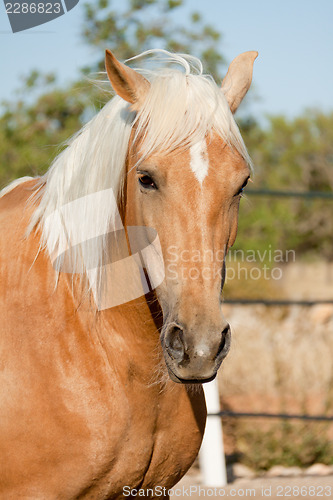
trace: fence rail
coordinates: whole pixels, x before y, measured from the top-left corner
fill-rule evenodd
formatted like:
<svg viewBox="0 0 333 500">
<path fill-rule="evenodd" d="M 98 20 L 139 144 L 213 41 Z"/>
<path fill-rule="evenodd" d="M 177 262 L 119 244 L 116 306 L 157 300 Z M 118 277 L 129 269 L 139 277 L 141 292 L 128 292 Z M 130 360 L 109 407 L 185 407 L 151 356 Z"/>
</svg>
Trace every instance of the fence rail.
<svg viewBox="0 0 333 500">
<path fill-rule="evenodd" d="M 284 197 L 314 199 L 328 199 L 333 200 L 333 192 L 317 191 L 297 192 L 299 191 L 286 191 L 263 189 L 246 189 L 246 195 L 262 196 L 275 197 Z"/>
<path fill-rule="evenodd" d="M 223 440 L 219 439 L 214 426 L 219 420 L 215 417 L 222 418 L 246 418 L 292 420 L 310 421 L 317 422 L 333 422 L 333 416 L 323 415 L 272 413 L 238 412 L 230 411 L 216 411 L 221 409 L 216 407 L 216 401 L 219 401 L 219 395 L 217 383 L 214 381 L 206 385 L 211 387 L 204 387 L 208 411 L 207 416 L 210 417 L 207 422 L 204 440 L 200 456 L 202 456 L 200 462 L 203 472 L 204 484 L 209 485 L 214 481 L 214 486 L 225 486 L 227 479 L 223 444 Z M 290 299 L 256 299 L 237 298 L 233 299 L 225 299 L 224 304 L 235 304 L 248 305 L 261 304 L 269 307 L 297 305 L 298 306 L 312 306 L 318 304 L 333 304 L 333 299 L 294 300 Z M 324 192 L 312 191 L 308 192 L 286 191 L 259 189 L 247 189 L 246 194 L 250 196 L 313 199 L 324 199 L 328 201 L 333 201 L 333 192 Z M 211 476 L 210 473 L 213 469 L 215 475 Z M 223 456 L 222 464 L 221 466 L 221 456 Z"/>
<path fill-rule="evenodd" d="M 303 300 L 295 300 L 289 299 L 291 300 L 283 299 L 279 300 L 271 299 L 273 300 L 265 299 L 244 299 L 241 298 L 237 299 L 225 299 L 224 302 L 226 304 L 230 304 L 251 305 L 255 305 L 259 304 L 267 306 L 287 306 L 291 305 L 308 306 L 312 306 L 318 304 L 333 304 L 333 299 Z"/>
<path fill-rule="evenodd" d="M 261 304 L 267 306 L 286 306 L 290 305 L 311 306 L 318 304 L 333 304 L 333 299 L 295 300 L 274 299 L 270 300 L 266 299 L 244 299 L 241 298 L 237 299 L 225 299 L 224 304 L 233 304 L 250 305 Z M 320 199 L 333 200 L 333 192 L 315 191 L 300 192 L 294 191 L 287 191 L 264 189 L 248 189 L 246 192 L 247 195 L 259 196 L 293 198 Z"/>
<path fill-rule="evenodd" d="M 298 414 L 280 414 L 264 413 L 242 412 L 223 411 L 215 413 L 208 413 L 209 417 L 213 416 L 217 417 L 248 418 L 260 418 L 277 419 L 288 420 L 293 419 L 311 421 L 333 421 L 333 416 L 318 415 Z"/>
</svg>

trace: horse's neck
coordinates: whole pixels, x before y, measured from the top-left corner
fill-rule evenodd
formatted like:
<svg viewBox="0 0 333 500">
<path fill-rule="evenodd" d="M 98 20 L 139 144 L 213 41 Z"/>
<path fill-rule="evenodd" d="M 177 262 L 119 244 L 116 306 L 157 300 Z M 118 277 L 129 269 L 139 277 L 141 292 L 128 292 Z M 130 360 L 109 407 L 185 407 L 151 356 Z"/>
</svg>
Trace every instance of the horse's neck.
<svg viewBox="0 0 333 500">
<path fill-rule="evenodd" d="M 42 310 L 41 315 L 52 314 L 56 318 L 59 314 L 59 310 L 65 316 L 68 323 L 77 321 L 77 329 L 82 329 L 82 335 L 95 336 L 97 342 L 101 339 L 110 359 L 116 360 L 117 356 L 121 356 L 121 352 L 127 353 L 132 362 L 136 364 L 136 359 L 149 369 L 154 370 L 154 365 L 162 364 L 162 352 L 159 337 L 159 333 L 162 323 L 162 314 L 153 292 L 123 305 L 96 312 L 96 307 L 90 294 L 84 288 L 84 283 L 68 274 L 60 273 L 56 286 L 56 274 L 46 250 L 40 251 L 40 233 L 32 232 L 26 240 L 24 234 L 31 218 L 34 207 L 26 202 L 33 192 L 35 180 L 28 183 L 22 184 L 14 189 L 0 200 L 3 213 L 10 215 L 11 223 L 8 227 L 8 219 L 3 219 L 9 238 L 3 253 L 9 255 L 13 248 L 17 255 L 24 254 L 24 260 L 19 261 L 27 267 L 21 270 L 21 275 L 17 271 L 17 264 L 14 259 L 7 262 L 6 272 L 10 278 L 11 288 L 22 294 L 22 303 L 30 296 L 34 308 Z M 65 328 L 55 328 L 52 335 L 64 336 L 64 342 L 68 341 L 68 334 Z M 39 299 L 43 290 L 44 300 Z M 145 357 L 150 359 L 146 362 L 141 362 Z M 35 338 L 38 340 L 38 331 Z M 118 355 L 117 344 L 120 350 Z"/>
<path fill-rule="evenodd" d="M 110 359 L 115 360 L 120 355 L 126 365 L 126 360 L 140 372 L 147 385 L 158 382 L 156 373 L 159 373 L 163 379 L 165 379 L 166 371 L 159 335 L 162 324 L 162 315 L 159 305 L 152 297 L 153 293 L 149 295 L 141 297 L 126 304 L 99 312 L 95 330 L 97 334 L 102 336 L 105 348 L 109 355 Z"/>
<path fill-rule="evenodd" d="M 131 343 L 134 342 L 138 347 L 142 345 L 156 348 L 156 344 L 159 344 L 159 334 L 162 324 L 162 313 L 159 304 L 152 297 L 152 293 L 134 300 L 126 304 L 103 311 L 100 314 L 108 328 L 123 335 L 126 340 Z"/>
</svg>

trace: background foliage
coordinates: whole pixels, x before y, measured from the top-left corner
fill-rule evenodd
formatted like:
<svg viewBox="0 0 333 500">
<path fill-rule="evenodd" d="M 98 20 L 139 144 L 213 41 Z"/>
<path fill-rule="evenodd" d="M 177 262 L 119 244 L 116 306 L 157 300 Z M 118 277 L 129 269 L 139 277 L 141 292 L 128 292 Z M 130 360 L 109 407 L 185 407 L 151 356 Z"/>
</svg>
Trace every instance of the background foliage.
<svg viewBox="0 0 333 500">
<path fill-rule="evenodd" d="M 0 118 L 0 188 L 18 176 L 37 175 L 45 171 L 65 140 L 75 132 L 96 112 L 101 108 L 108 97 L 83 77 L 91 72 L 103 70 L 104 49 L 108 48 L 114 51 L 120 59 L 126 59 L 145 50 L 157 47 L 179 52 L 186 52 L 200 57 L 206 70 L 219 82 L 226 70 L 223 54 L 216 48 L 221 46 L 221 34 L 213 27 L 206 24 L 199 13 L 193 12 L 188 20 L 184 20 L 179 13 L 183 0 L 128 0 L 119 7 L 119 2 L 108 0 L 97 0 L 84 5 L 83 41 L 96 49 L 96 64 L 92 67 L 83 67 L 77 81 L 68 88 L 60 88 L 55 75 L 44 75 L 34 70 L 27 77 L 19 90 L 17 102 L 2 102 Z M 255 164 L 254 187 L 259 188 L 304 191 L 333 191 L 333 114 L 325 115 L 314 110 L 292 120 L 288 120 L 282 116 L 270 117 L 264 128 L 252 117 L 243 118 L 240 122 L 242 133 Z M 281 199 L 250 197 L 242 201 L 239 234 L 236 248 L 257 248 L 264 250 L 269 244 L 274 248 L 297 250 L 298 255 L 309 255 L 333 260 L 332 235 L 333 231 L 332 202 L 323 200 Z"/>
<path fill-rule="evenodd" d="M 255 167 L 254 182 L 249 188 L 264 189 L 299 192 L 323 192 L 332 193 L 333 187 L 333 113 L 325 115 L 314 110 L 304 112 L 303 115 L 291 120 L 281 116 L 270 117 L 264 129 L 251 120 L 243 128 L 243 136 L 253 159 Z M 323 199 L 255 197 L 248 196 L 241 205 L 239 238 L 236 243 L 237 247 L 246 249 L 257 248 L 262 251 L 270 244 L 275 248 L 283 250 L 294 249 L 298 257 L 305 254 L 309 257 L 322 258 L 333 261 L 332 237 L 333 233 L 333 200 Z"/>
</svg>

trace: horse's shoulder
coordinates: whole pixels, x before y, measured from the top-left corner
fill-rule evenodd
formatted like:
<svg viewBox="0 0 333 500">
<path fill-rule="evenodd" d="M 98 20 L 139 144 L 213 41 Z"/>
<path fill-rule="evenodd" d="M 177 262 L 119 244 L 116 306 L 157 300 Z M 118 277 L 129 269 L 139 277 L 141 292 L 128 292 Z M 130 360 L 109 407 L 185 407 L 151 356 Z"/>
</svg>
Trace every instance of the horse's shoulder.
<svg viewBox="0 0 333 500">
<path fill-rule="evenodd" d="M 34 194 L 35 188 L 38 182 L 38 179 L 33 179 L 17 185 L 3 194 L 0 198 L 0 226 L 2 234 L 9 234 L 11 227 L 16 230 L 21 226 L 25 223 L 28 225 L 34 208 L 32 201 L 32 195 Z"/>
<path fill-rule="evenodd" d="M 3 193 L 0 197 L 0 205 L 1 209 L 12 208 L 16 206 L 26 202 L 33 193 L 35 189 L 39 184 L 41 178 L 32 178 L 34 179 L 24 180 L 23 178 L 21 183 L 20 178 L 17 182 L 15 181 L 6 188 L 4 188 Z"/>
</svg>

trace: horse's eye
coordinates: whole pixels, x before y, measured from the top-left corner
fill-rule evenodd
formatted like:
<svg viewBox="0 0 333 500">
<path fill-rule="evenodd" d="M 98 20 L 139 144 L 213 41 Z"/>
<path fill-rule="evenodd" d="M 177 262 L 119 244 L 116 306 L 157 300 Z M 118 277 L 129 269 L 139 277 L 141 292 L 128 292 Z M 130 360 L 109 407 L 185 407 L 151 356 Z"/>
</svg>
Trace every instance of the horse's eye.
<svg viewBox="0 0 333 500">
<path fill-rule="evenodd" d="M 250 177 L 248 177 L 244 182 L 240 189 L 237 191 L 236 196 L 240 195 L 244 190 L 244 189 L 246 186 Z"/>
<path fill-rule="evenodd" d="M 145 174 L 142 174 L 138 179 L 139 183 L 143 188 L 148 189 L 157 189 L 157 188 L 153 180 L 149 175 Z"/>
</svg>

